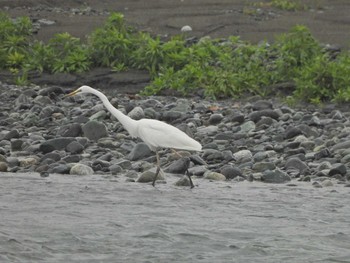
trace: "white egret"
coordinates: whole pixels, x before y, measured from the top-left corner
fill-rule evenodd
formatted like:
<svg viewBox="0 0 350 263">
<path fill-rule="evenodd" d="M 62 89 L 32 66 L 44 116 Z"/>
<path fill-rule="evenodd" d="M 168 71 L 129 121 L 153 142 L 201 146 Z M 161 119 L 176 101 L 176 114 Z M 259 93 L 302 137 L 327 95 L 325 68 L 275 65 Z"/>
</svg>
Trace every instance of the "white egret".
<svg viewBox="0 0 350 263">
<path fill-rule="evenodd" d="M 190 137 L 185 133 L 177 128 L 164 122 L 152 119 L 145 119 L 135 120 L 124 114 L 113 106 L 109 101 L 105 95 L 102 92 L 85 85 L 64 96 L 66 97 L 73 96 L 79 93 L 88 93 L 96 95 L 103 103 L 110 113 L 118 119 L 118 120 L 133 138 L 139 138 L 148 145 L 149 148 L 156 153 L 157 163 L 157 168 L 152 185 L 154 186 L 158 175 L 160 171 L 160 163 L 158 151 L 159 148 L 167 148 L 192 151 L 201 151 L 202 147 L 200 143 Z M 192 189 L 194 186 L 191 178 L 187 170 L 187 175 L 190 181 L 191 187 Z"/>
</svg>

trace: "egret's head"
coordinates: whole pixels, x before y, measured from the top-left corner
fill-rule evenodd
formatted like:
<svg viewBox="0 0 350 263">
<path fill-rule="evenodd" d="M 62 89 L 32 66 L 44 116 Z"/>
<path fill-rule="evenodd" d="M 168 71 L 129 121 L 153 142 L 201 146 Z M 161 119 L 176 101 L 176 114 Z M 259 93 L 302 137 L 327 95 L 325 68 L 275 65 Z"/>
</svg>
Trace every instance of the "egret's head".
<svg viewBox="0 0 350 263">
<path fill-rule="evenodd" d="M 92 93 L 93 89 L 91 87 L 84 85 L 79 88 L 70 93 L 65 95 L 64 97 L 69 97 L 73 96 L 77 94 L 88 93 Z"/>
</svg>

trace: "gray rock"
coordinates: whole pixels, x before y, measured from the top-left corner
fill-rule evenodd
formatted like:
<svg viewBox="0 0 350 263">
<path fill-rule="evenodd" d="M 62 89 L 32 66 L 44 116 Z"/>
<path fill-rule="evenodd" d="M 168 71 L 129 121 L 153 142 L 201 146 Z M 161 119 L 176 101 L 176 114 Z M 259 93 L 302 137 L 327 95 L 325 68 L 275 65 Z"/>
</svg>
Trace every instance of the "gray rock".
<svg viewBox="0 0 350 263">
<path fill-rule="evenodd" d="M 80 153 L 84 150 L 84 146 L 80 144 L 80 143 L 76 141 L 73 141 L 66 146 L 66 151 L 71 153 L 74 154 Z"/>
<path fill-rule="evenodd" d="M 179 187 L 186 186 L 188 187 L 191 186 L 189 178 L 186 176 L 183 177 L 179 179 L 179 180 L 175 182 L 175 186 L 181 186 Z"/>
<path fill-rule="evenodd" d="M 128 156 L 128 159 L 132 161 L 140 160 L 141 159 L 151 156 L 155 155 L 155 153 L 150 150 L 150 149 L 145 143 L 141 142 L 142 143 L 137 143 L 132 150 Z"/>
<path fill-rule="evenodd" d="M 39 91 L 39 95 L 46 96 L 51 97 L 49 98 L 54 98 L 58 96 L 56 95 L 64 94 L 64 90 L 61 87 L 57 86 L 49 86 L 51 87 L 44 88 Z"/>
<path fill-rule="evenodd" d="M 227 179 L 233 179 L 238 176 L 243 177 L 242 170 L 237 167 L 235 167 L 231 165 L 225 165 L 220 169 L 220 173 L 224 175 L 226 178 Z"/>
<path fill-rule="evenodd" d="M 144 183 L 153 182 L 156 171 L 156 167 L 153 168 L 142 173 L 138 179 L 137 178 L 137 182 Z M 162 170 L 161 169 L 158 175 L 156 180 L 165 180 L 164 174 Z"/>
<path fill-rule="evenodd" d="M 256 111 L 255 111 L 249 114 L 248 117 L 251 120 L 256 123 L 264 116 L 267 117 L 269 117 L 276 120 L 279 118 L 279 114 L 275 111 L 270 109 L 264 109 L 266 110 Z"/>
<path fill-rule="evenodd" d="M 176 102 L 176 106 L 171 110 L 176 111 L 177 111 L 185 113 L 189 111 L 191 108 L 191 106 L 189 100 L 185 99 L 178 99 Z"/>
<path fill-rule="evenodd" d="M 252 169 L 257 172 L 263 172 L 269 170 L 273 170 L 277 167 L 276 166 L 274 163 L 270 162 L 258 162 L 253 165 Z"/>
<path fill-rule="evenodd" d="M 258 111 L 262 110 L 271 109 L 273 108 L 272 103 L 269 101 L 263 100 L 259 100 L 255 102 L 254 102 L 252 106 L 253 110 Z"/>
<path fill-rule="evenodd" d="M 293 158 L 293 157 L 287 160 L 285 164 L 285 168 L 286 170 L 290 169 L 294 169 L 299 170 L 301 174 L 304 174 L 309 168 L 304 162 L 297 158 Z"/>
<path fill-rule="evenodd" d="M 241 128 L 240 132 L 245 133 L 251 132 L 251 131 L 255 130 L 256 126 L 254 122 L 252 121 L 248 121 L 244 123 L 239 127 Z"/>
<path fill-rule="evenodd" d="M 276 170 L 268 170 L 262 173 L 262 175 L 261 179 L 263 182 L 270 183 L 283 183 L 291 181 L 291 178 L 284 172 L 278 169 L 274 169 Z"/>
<path fill-rule="evenodd" d="M 203 176 L 205 172 L 207 172 L 208 171 L 205 165 L 200 165 L 202 166 L 195 166 L 188 169 L 189 174 L 192 175 L 199 176 Z"/>
<path fill-rule="evenodd" d="M 211 126 L 204 127 L 200 127 L 197 129 L 197 133 L 200 135 L 206 136 L 213 135 L 218 131 L 218 126 L 209 125 Z"/>
<path fill-rule="evenodd" d="M 9 131 L 4 137 L 3 139 L 8 140 L 14 139 L 15 138 L 19 138 L 20 136 L 19 131 L 16 129 Z"/>
<path fill-rule="evenodd" d="M 113 174 L 111 175 L 115 175 L 121 173 L 123 170 L 121 166 L 116 164 L 113 164 L 109 166 L 109 171 Z"/>
<path fill-rule="evenodd" d="M 245 116 L 242 114 L 235 114 L 231 116 L 230 115 L 228 119 L 233 123 L 238 122 L 236 123 L 242 124 L 245 120 Z"/>
<path fill-rule="evenodd" d="M 105 119 L 107 116 L 107 114 L 105 110 L 99 110 L 99 111 L 95 113 L 89 117 L 89 120 L 101 121 Z"/>
<path fill-rule="evenodd" d="M 128 160 L 121 160 L 115 163 L 120 166 L 124 169 L 126 170 L 131 168 L 132 167 L 132 163 Z"/>
<path fill-rule="evenodd" d="M 331 156 L 331 154 L 328 148 L 325 148 L 319 151 L 314 154 L 314 158 L 317 160 L 324 158 L 332 157 Z"/>
<path fill-rule="evenodd" d="M 22 159 L 18 160 L 20 161 L 20 167 L 30 167 L 38 164 L 39 162 L 39 158 L 35 156 L 30 156 L 32 157 L 26 157 Z"/>
<path fill-rule="evenodd" d="M 19 166 L 20 163 L 18 158 L 16 157 L 8 157 L 7 156 L 6 161 L 9 167 L 12 167 Z"/>
<path fill-rule="evenodd" d="M 22 122 L 25 127 L 32 127 L 37 125 L 40 120 L 40 119 L 36 114 L 32 113 L 28 113 L 28 114 L 24 116 L 24 118 Z"/>
<path fill-rule="evenodd" d="M 67 137 L 64 137 L 60 138 L 56 138 L 48 140 L 42 143 L 41 144 L 39 148 L 40 151 L 44 153 L 48 153 L 53 151 L 56 150 L 61 151 L 59 150 L 64 150 L 68 144 L 75 140 L 75 138 Z"/>
<path fill-rule="evenodd" d="M 51 159 L 57 162 L 61 160 L 61 155 L 59 153 L 55 152 L 51 152 L 46 154 L 41 158 L 41 162 L 46 159 Z"/>
<path fill-rule="evenodd" d="M 223 153 L 220 151 L 213 149 L 204 149 L 204 152 L 202 156 L 206 161 L 210 162 L 214 161 L 223 160 Z"/>
<path fill-rule="evenodd" d="M 78 163 L 79 164 L 76 164 L 72 167 L 71 168 L 69 173 L 73 175 L 90 175 L 94 174 L 94 172 L 92 168 L 86 165 Z"/>
<path fill-rule="evenodd" d="M 303 133 L 302 132 L 299 128 L 293 126 L 289 126 L 286 130 L 284 135 L 285 139 L 290 139 L 295 137 Z"/>
<path fill-rule="evenodd" d="M 329 172 L 329 176 L 333 176 L 334 175 L 339 174 L 343 176 L 346 175 L 347 171 L 347 169 L 345 165 L 343 164 L 338 164 L 340 163 L 333 165 Z"/>
<path fill-rule="evenodd" d="M 7 172 L 8 168 L 8 166 L 6 162 L 0 162 L 0 172 Z"/>
<path fill-rule="evenodd" d="M 322 187 L 332 187 L 333 185 L 332 181 L 327 179 L 328 180 L 325 180 L 321 183 Z"/>
<path fill-rule="evenodd" d="M 332 152 L 342 149 L 349 149 L 350 147 L 350 140 L 346 140 L 348 141 L 344 141 L 336 144 L 331 148 L 331 152 Z"/>
<path fill-rule="evenodd" d="M 136 120 L 139 120 L 145 117 L 145 114 L 142 108 L 138 106 L 134 108 L 128 113 L 128 115 L 129 117 Z"/>
<path fill-rule="evenodd" d="M 82 135 L 82 131 L 81 124 L 77 123 L 72 123 L 74 124 L 70 124 L 62 126 L 58 129 L 57 134 L 58 136 L 65 137 L 77 137 Z"/>
<path fill-rule="evenodd" d="M 77 163 L 83 158 L 79 155 L 73 154 L 74 155 L 69 155 L 62 158 L 62 160 L 66 162 L 67 163 Z"/>
<path fill-rule="evenodd" d="M 248 161 L 252 160 L 253 155 L 252 154 L 250 150 L 241 150 L 233 154 L 235 160 L 239 163 L 247 162 Z"/>
<path fill-rule="evenodd" d="M 59 164 L 54 166 L 47 171 L 50 173 L 65 174 L 69 174 L 71 169 L 68 165 L 64 164 Z"/>
<path fill-rule="evenodd" d="M 164 111 L 162 115 L 162 119 L 167 122 L 170 123 L 174 122 L 174 121 L 182 118 L 183 114 L 182 112 L 178 111 Z"/>
<path fill-rule="evenodd" d="M 205 173 L 204 176 L 205 179 L 216 181 L 225 181 L 226 179 L 225 175 L 224 175 L 220 173 L 209 171 Z"/>
<path fill-rule="evenodd" d="M 108 135 L 107 129 L 105 125 L 103 123 L 96 121 L 88 121 L 84 126 L 83 124 L 82 129 L 84 136 L 91 140 L 96 141 L 100 139 L 100 138 L 107 137 Z"/>
<path fill-rule="evenodd" d="M 215 125 L 219 124 L 222 120 L 223 119 L 223 115 L 218 113 L 216 113 L 212 114 L 209 118 L 209 124 L 211 125 Z"/>
<path fill-rule="evenodd" d="M 22 146 L 24 143 L 25 142 L 21 139 L 14 139 L 12 140 L 11 141 L 11 151 L 20 151 L 22 150 Z"/>
<path fill-rule="evenodd" d="M 164 169 L 164 172 L 168 173 L 177 174 L 184 174 L 187 170 L 189 166 L 190 162 L 190 158 L 187 157 L 183 157 L 170 164 L 169 166 Z"/>
</svg>

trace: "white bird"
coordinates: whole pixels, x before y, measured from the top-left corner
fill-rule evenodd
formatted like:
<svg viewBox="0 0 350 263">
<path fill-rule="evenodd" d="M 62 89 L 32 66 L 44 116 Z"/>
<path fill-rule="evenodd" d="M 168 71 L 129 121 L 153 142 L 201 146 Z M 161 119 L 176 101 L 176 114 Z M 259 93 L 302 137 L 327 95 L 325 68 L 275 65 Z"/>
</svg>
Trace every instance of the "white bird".
<svg viewBox="0 0 350 263">
<path fill-rule="evenodd" d="M 192 151 L 201 151 L 202 147 L 200 143 L 190 137 L 185 133 L 177 128 L 164 122 L 152 119 L 145 119 L 135 120 L 124 114 L 113 106 L 105 95 L 101 92 L 88 86 L 84 85 L 76 90 L 64 96 L 67 97 L 73 96 L 79 93 L 88 93 L 96 95 L 103 103 L 110 113 L 118 119 L 118 120 L 133 138 L 140 138 L 150 149 L 156 153 L 157 163 L 157 168 L 152 185 L 154 186 L 158 175 L 160 171 L 160 163 L 158 151 L 159 148 L 167 148 Z M 191 178 L 187 170 L 187 175 L 190 181 L 191 187 L 192 189 L 194 186 Z"/>
</svg>

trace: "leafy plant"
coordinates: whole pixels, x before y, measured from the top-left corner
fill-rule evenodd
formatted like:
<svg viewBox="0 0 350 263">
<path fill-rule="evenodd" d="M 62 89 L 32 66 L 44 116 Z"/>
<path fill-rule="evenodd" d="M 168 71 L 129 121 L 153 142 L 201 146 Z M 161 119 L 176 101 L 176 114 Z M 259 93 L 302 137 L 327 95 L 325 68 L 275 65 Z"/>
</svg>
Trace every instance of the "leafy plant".
<svg viewBox="0 0 350 263">
<path fill-rule="evenodd" d="M 130 54 L 134 46 L 132 37 L 131 33 L 131 29 L 125 26 L 122 14 L 118 13 L 112 13 L 103 27 L 95 30 L 89 38 L 89 43 L 90 51 L 93 63 L 98 66 L 105 66 L 112 67 L 117 64 L 122 63 L 127 65 L 130 64 Z"/>
</svg>

